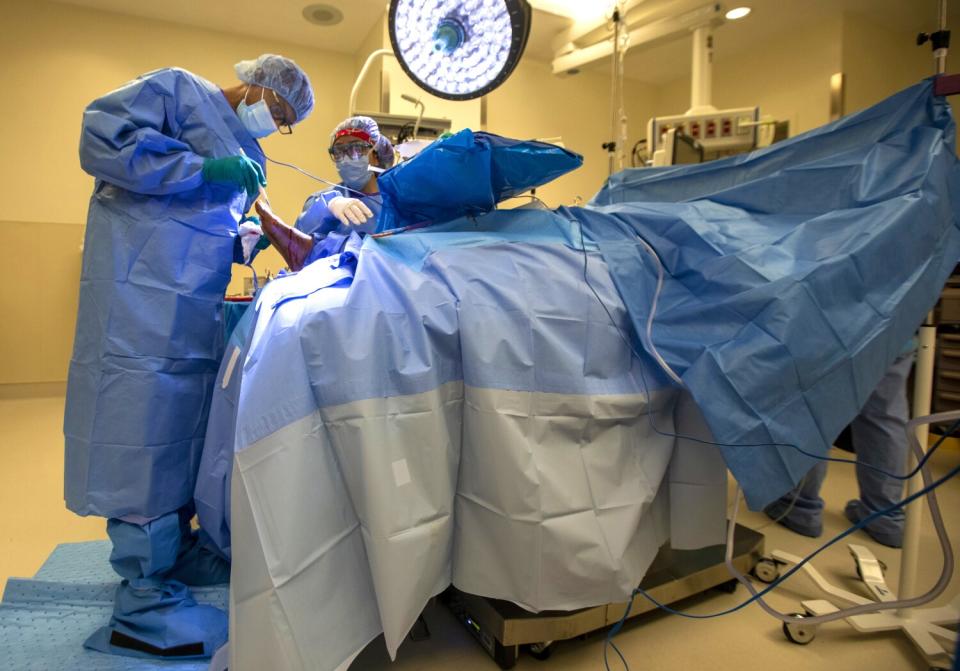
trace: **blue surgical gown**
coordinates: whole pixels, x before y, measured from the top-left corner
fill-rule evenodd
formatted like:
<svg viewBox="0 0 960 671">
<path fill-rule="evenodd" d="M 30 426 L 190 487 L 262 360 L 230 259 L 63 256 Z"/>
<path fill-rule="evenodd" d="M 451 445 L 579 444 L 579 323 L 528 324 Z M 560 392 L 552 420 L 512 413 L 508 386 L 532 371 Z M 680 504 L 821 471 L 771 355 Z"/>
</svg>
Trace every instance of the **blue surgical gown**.
<svg viewBox="0 0 960 671">
<path fill-rule="evenodd" d="M 261 148 L 243 126 L 218 87 L 182 69 L 163 69 L 145 75 L 92 102 L 84 113 L 80 146 L 81 167 L 97 179 L 88 210 L 75 341 L 69 372 L 65 414 L 65 497 L 68 508 L 81 515 L 155 517 L 175 510 L 191 502 L 214 383 L 223 349 L 221 304 L 229 280 L 238 222 L 251 203 L 234 187 L 204 183 L 201 173 L 203 160 L 244 154 L 266 167 Z"/>
</svg>

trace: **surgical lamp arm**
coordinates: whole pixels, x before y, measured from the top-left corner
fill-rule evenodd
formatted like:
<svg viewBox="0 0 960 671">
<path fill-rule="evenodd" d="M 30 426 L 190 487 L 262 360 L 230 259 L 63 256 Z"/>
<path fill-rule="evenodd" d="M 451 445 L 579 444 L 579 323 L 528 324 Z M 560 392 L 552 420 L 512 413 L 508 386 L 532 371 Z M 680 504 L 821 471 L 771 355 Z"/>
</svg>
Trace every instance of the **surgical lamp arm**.
<svg viewBox="0 0 960 671">
<path fill-rule="evenodd" d="M 419 98 L 415 98 L 407 94 L 400 94 L 402 99 L 415 105 L 418 109 L 418 113 L 413 132 L 413 140 L 417 140 L 420 125 L 425 111 L 425 105 Z"/>
<path fill-rule="evenodd" d="M 376 59 L 381 56 L 396 56 L 391 49 L 382 48 L 374 51 L 368 56 L 352 88 L 349 101 L 348 116 L 353 116 L 356 111 L 356 104 L 360 87 L 365 79 L 371 66 Z"/>
</svg>

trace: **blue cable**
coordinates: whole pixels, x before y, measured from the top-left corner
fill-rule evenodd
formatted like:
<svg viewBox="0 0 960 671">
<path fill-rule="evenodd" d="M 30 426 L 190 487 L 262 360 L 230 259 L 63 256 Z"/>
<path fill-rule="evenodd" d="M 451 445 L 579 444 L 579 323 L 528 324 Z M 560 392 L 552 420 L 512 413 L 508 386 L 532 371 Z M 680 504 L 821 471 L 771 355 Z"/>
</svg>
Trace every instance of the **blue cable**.
<svg viewBox="0 0 960 671">
<path fill-rule="evenodd" d="M 826 549 L 878 518 L 886 515 L 926 495 L 960 473 L 960 464 L 952 469 L 945 475 L 912 495 L 885 509 L 872 513 L 838 535 L 804 558 L 781 576 L 744 602 L 720 612 L 700 615 L 691 614 L 676 610 L 660 602 L 638 586 L 632 593 L 624 615 L 610 631 L 605 641 L 604 660 L 607 670 L 610 668 L 606 658 L 606 646 L 611 645 L 620 653 L 611 639 L 621 630 L 629 615 L 633 600 L 639 593 L 659 609 L 671 614 L 695 620 L 710 619 L 731 614 L 740 610 L 760 599 L 794 574 Z M 951 435 L 952 431 L 939 439 L 927 454 L 931 454 L 939 448 L 946 438 Z M 624 667 L 629 671 L 629 667 L 624 660 Z"/>
</svg>

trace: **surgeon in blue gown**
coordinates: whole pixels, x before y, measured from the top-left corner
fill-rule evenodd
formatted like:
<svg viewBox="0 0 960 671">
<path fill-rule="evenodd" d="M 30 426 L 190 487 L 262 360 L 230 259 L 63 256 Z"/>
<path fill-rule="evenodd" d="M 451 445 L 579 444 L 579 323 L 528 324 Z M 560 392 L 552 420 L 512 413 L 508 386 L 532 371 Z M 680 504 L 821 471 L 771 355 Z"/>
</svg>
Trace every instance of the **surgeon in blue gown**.
<svg viewBox="0 0 960 671">
<path fill-rule="evenodd" d="M 270 54 L 234 66 L 241 83 L 225 89 L 180 68 L 153 71 L 92 102 L 84 112 L 80 148 L 81 167 L 96 178 L 86 227 L 74 352 L 70 364 L 65 414 L 65 497 L 68 508 L 79 514 L 105 516 L 112 545 L 111 564 L 123 580 L 117 590 L 113 618 L 84 644 L 91 649 L 132 656 L 207 657 L 227 640 L 227 619 L 224 611 L 196 603 L 188 586 L 213 584 L 229 580 L 229 565 L 203 550 L 190 526 L 193 492 L 214 382 L 223 349 L 221 308 L 233 261 L 238 259 L 238 226 L 265 183 L 265 157 L 256 139 L 278 131 L 285 134 L 308 116 L 314 104 L 308 76 L 290 59 Z"/>
<path fill-rule="evenodd" d="M 394 149 L 388 138 L 381 133 L 377 123 L 369 117 L 353 116 L 344 120 L 332 132 L 328 151 L 341 178 L 341 184 L 333 189 L 317 192 L 308 197 L 295 224 L 296 228 L 313 236 L 315 243 L 310 261 L 340 252 L 352 230 L 362 234 L 377 232 L 381 204 L 377 182 L 377 171 L 389 168 L 394 164 Z"/>
</svg>

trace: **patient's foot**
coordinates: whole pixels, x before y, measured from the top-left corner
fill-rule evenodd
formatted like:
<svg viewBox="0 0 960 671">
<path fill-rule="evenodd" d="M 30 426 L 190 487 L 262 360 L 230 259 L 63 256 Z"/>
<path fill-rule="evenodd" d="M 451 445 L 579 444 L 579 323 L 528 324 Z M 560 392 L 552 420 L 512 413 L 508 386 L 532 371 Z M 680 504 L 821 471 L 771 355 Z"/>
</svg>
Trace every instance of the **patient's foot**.
<svg viewBox="0 0 960 671">
<path fill-rule="evenodd" d="M 261 220 L 261 225 L 263 232 L 278 251 L 292 271 L 298 271 L 303 268 L 314 246 L 314 240 L 311 236 L 289 226 L 275 216 L 271 209 L 258 199 L 255 206 Z"/>
</svg>

